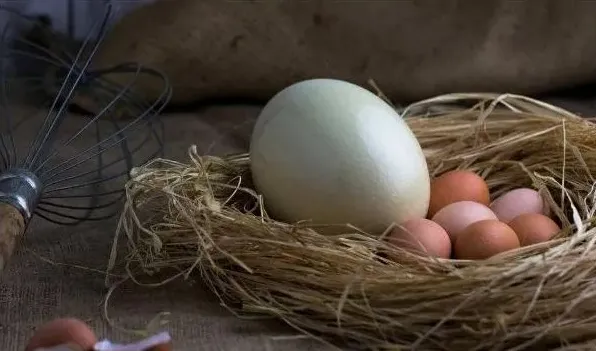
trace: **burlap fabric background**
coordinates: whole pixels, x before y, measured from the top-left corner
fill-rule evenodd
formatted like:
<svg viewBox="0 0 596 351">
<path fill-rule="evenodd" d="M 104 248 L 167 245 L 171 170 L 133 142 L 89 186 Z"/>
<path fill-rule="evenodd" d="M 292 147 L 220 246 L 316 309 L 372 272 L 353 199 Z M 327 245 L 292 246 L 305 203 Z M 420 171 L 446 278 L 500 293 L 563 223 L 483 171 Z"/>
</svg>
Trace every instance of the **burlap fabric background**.
<svg viewBox="0 0 596 351">
<path fill-rule="evenodd" d="M 238 96 L 264 99 L 296 80 L 314 77 L 336 77 L 364 85 L 371 77 L 395 103 L 442 93 L 458 91 L 504 91 L 532 94 L 568 85 L 596 80 L 596 22 L 593 17 L 596 12 L 596 1 L 529 0 L 521 1 L 499 0 L 460 0 L 338 1 L 320 0 L 298 1 L 216 0 L 158 0 L 132 12 L 115 25 L 96 61 L 99 67 L 130 61 L 142 62 L 168 73 L 175 89 L 174 102 L 182 103 L 216 97 Z M 155 95 L 157 90 L 148 83 L 143 90 L 149 95 Z"/>
<path fill-rule="evenodd" d="M 102 301 L 106 292 L 103 273 L 86 270 L 92 268 L 102 271 L 106 266 L 116 224 L 116 219 L 98 223 L 91 223 L 76 227 L 60 227 L 37 220 L 30 227 L 25 240 L 4 275 L 0 275 L 0 351 L 20 351 L 36 326 L 55 317 L 73 316 L 89 321 L 100 336 L 128 340 L 130 336 L 109 327 L 102 318 Z M 281 350 L 286 351 L 331 350 L 318 342 L 294 338 L 296 333 L 286 328 L 278 321 L 266 322 L 240 320 L 221 307 L 218 301 L 196 281 L 192 284 L 180 281 L 162 287 L 151 289 L 128 285 L 117 291 L 112 300 L 109 313 L 117 324 L 129 328 L 144 328 L 159 312 L 170 312 L 168 329 L 174 336 L 176 351 L 199 350 L 203 351 L 228 350 L 248 351 Z M 246 151 L 251 129 L 260 106 L 214 106 L 191 113 L 170 114 L 165 116 L 167 144 L 166 151 L 167 157 L 178 160 L 186 160 L 188 145 L 197 144 L 202 152 L 220 155 L 224 153 Z M 596 104 L 592 101 L 569 101 L 565 99 L 550 99 L 550 101 L 588 116 L 596 116 Z"/>
<path fill-rule="evenodd" d="M 161 0 L 126 17 L 111 33 L 99 57 L 99 66 L 128 61 L 139 61 L 161 69 L 170 75 L 175 88 L 175 102 L 181 103 L 221 96 L 265 98 L 298 79 L 319 76 L 343 78 L 364 85 L 368 78 L 374 78 L 383 90 L 396 101 L 415 99 L 447 91 L 486 90 L 537 92 L 571 83 L 590 81 L 596 77 L 596 23 L 593 19 L 596 2 L 547 0 L 543 1 L 397 1 L 393 2 L 279 1 Z M 0 351 L 20 350 L 37 325 L 55 317 L 74 316 L 90 321 L 100 336 L 128 340 L 131 336 L 108 327 L 102 317 L 102 300 L 106 292 L 103 274 L 74 267 L 79 266 L 105 269 L 115 226 L 115 220 L 64 228 L 37 221 L 32 224 L 25 241 L 6 272 L 0 278 Z M 130 328 L 142 328 L 159 312 L 170 312 L 168 329 L 173 334 L 176 350 L 326 350 L 320 343 L 302 339 L 272 337 L 295 334 L 277 322 L 267 323 L 239 320 L 230 314 L 197 282 L 192 286 L 183 281 L 160 288 L 150 289 L 127 286 L 117 292 L 110 306 L 110 316 L 120 325 Z M 250 128 L 258 112 L 257 107 L 228 106 L 163 117 L 167 128 L 167 157 L 185 161 L 188 145 L 197 144 L 204 153 L 219 154 L 246 150 Z M 583 102 L 572 109 L 592 116 L 596 108 Z M 143 91 L 150 96 L 156 91 L 148 84 Z"/>
<path fill-rule="evenodd" d="M 102 300 L 107 292 L 103 274 L 75 267 L 95 268 L 100 271 L 105 269 L 114 232 L 116 219 L 98 223 L 91 223 L 75 227 L 60 227 L 36 219 L 29 229 L 25 241 L 5 272 L 0 278 L 0 351 L 21 351 L 36 326 L 55 317 L 73 316 L 89 321 L 101 337 L 112 337 L 119 341 L 130 340 L 131 336 L 110 328 L 102 318 Z M 273 340 L 274 336 L 293 336 L 297 333 L 283 327 L 279 322 L 264 323 L 256 321 L 239 320 L 219 305 L 218 301 L 197 282 L 191 286 L 186 282 L 177 282 L 162 288 L 148 289 L 127 285 L 115 293 L 109 309 L 110 315 L 119 325 L 129 328 L 144 328 L 159 312 L 169 312 L 170 323 L 165 327 L 173 334 L 175 350 L 187 351 L 194 350 L 208 351 L 223 350 L 255 351 L 270 350 L 326 350 L 320 344 L 301 339 L 295 340 Z M 194 113 L 165 116 L 168 143 L 166 152 L 169 157 L 185 161 L 188 145 L 197 144 L 202 151 L 218 154 L 246 150 L 250 129 L 259 109 L 255 107 L 231 106 L 207 109 Z"/>
</svg>

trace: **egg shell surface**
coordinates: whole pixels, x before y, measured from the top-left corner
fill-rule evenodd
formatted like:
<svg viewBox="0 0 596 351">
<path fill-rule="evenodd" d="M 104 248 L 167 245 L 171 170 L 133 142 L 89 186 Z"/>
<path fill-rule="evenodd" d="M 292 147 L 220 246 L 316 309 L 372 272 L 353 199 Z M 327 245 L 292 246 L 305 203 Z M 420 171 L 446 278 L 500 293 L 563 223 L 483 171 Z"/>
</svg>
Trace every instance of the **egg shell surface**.
<svg viewBox="0 0 596 351">
<path fill-rule="evenodd" d="M 489 258 L 500 253 L 515 249 L 520 247 L 519 239 L 513 229 L 501 221 L 488 219 L 476 222 L 465 228 L 458 236 L 454 245 L 454 253 L 456 258 L 461 259 L 476 260 Z"/>
<path fill-rule="evenodd" d="M 88 350 L 92 349 L 97 340 L 95 333 L 90 328 L 86 323 L 74 318 L 64 318 L 51 321 L 43 325 L 35 331 L 34 335 L 30 339 L 24 351 L 34 351 L 40 348 L 47 348 L 67 344 L 80 346 L 84 350 Z"/>
<path fill-rule="evenodd" d="M 440 210 L 431 219 L 445 229 L 451 238 L 452 243 L 455 243 L 457 237 L 465 228 L 474 223 L 482 220 L 493 219 L 497 219 L 496 215 L 485 205 L 471 201 L 460 201 L 446 206 Z"/>
<path fill-rule="evenodd" d="M 444 207 L 452 203 L 463 201 L 474 201 L 488 206 L 490 202 L 490 195 L 488 185 L 482 177 L 471 171 L 463 170 L 454 170 L 442 174 L 431 181 L 431 193 L 428 216 L 431 217 Z"/>
<path fill-rule="evenodd" d="M 388 236 L 388 242 L 396 246 L 421 255 L 444 258 L 449 258 L 451 254 L 451 242 L 448 234 L 443 228 L 433 221 L 423 218 L 418 218 L 407 221 L 400 226 L 396 226 Z"/>
<path fill-rule="evenodd" d="M 511 228 L 516 232 L 522 246 L 526 246 L 544 242 L 549 240 L 561 230 L 557 223 L 554 222 L 550 217 L 536 213 L 526 213 L 518 216 L 508 223 Z"/>
<path fill-rule="evenodd" d="M 505 193 L 496 199 L 491 203 L 490 207 L 500 220 L 507 223 L 522 214 L 530 213 L 543 214 L 548 215 L 550 211 L 547 204 L 538 191 L 528 188 L 518 188 Z"/>
<path fill-rule="evenodd" d="M 332 79 L 313 79 L 291 85 L 274 96 L 262 110 L 253 131 L 250 148 L 251 170 L 255 188 L 263 195 L 265 207 L 272 217 L 286 222 L 311 221 L 316 224 L 351 224 L 370 233 L 381 233 L 393 223 L 402 223 L 410 219 L 426 216 L 430 195 L 430 179 L 424 154 L 416 138 L 408 126 L 393 108 L 370 91 L 350 83 Z"/>
</svg>

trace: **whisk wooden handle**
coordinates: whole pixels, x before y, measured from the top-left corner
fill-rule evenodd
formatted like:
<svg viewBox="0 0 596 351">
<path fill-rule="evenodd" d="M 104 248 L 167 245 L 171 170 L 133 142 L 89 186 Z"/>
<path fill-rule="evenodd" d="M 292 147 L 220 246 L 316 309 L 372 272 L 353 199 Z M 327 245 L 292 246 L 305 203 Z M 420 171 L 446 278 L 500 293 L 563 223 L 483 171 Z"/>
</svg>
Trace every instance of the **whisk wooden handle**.
<svg viewBox="0 0 596 351">
<path fill-rule="evenodd" d="M 22 215 L 16 208 L 4 203 L 0 203 L 0 272 L 3 271 L 13 252 L 18 238 L 23 234 L 25 227 L 25 221 Z"/>
</svg>

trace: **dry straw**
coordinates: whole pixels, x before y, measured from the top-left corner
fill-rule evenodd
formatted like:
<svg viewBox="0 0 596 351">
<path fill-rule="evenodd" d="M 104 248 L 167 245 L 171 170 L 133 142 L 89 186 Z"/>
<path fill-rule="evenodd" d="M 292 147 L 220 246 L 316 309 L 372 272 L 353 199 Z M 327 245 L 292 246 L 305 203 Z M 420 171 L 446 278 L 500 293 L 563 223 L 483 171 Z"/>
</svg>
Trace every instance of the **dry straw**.
<svg viewBox="0 0 596 351">
<path fill-rule="evenodd" d="M 263 201 L 251 187 L 248 156 L 244 155 L 222 158 L 198 155 L 194 147 L 190 148 L 190 162 L 186 164 L 160 159 L 136 169 L 126 189 L 128 197 L 117 234 L 127 242 L 127 254 L 123 263 L 131 277 L 140 284 L 150 284 L 146 278 L 159 272 L 173 279 L 193 276 L 204 281 L 226 306 L 239 315 L 261 315 L 278 317 L 299 330 L 337 345 L 376 350 L 457 350 L 596 349 L 596 240 L 593 220 L 596 209 L 594 178 L 596 171 L 596 126 L 572 113 L 523 96 L 483 94 L 458 94 L 441 96 L 411 105 L 402 112 L 424 149 L 432 175 L 457 168 L 471 169 L 485 176 L 494 196 L 514 187 L 530 186 L 540 190 L 551 205 L 564 230 L 551 242 L 506 253 L 484 261 L 441 260 L 414 255 L 386 245 L 381 235 L 369 235 L 346 224 L 344 235 L 324 236 L 307 223 L 287 224 L 268 218 L 263 209 Z M 377 253 L 388 251 L 398 258 L 390 262 Z M 110 264 L 113 269 L 119 264 L 114 253 Z"/>
</svg>

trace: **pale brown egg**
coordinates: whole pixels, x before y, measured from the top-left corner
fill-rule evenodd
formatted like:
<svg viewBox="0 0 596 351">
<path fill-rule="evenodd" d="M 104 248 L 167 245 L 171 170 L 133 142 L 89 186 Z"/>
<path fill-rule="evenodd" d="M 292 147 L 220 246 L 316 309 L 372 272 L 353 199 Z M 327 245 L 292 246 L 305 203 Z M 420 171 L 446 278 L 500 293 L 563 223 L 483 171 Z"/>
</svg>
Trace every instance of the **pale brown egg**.
<svg viewBox="0 0 596 351">
<path fill-rule="evenodd" d="M 392 232 L 388 235 L 387 241 L 396 246 L 416 253 L 420 255 L 425 255 L 443 258 L 449 258 L 451 253 L 451 241 L 446 231 L 438 224 L 428 219 L 420 218 L 407 221 L 400 227 L 395 227 Z"/>
<path fill-rule="evenodd" d="M 443 208 L 433 216 L 432 220 L 438 224 L 447 231 L 453 243 L 454 243 L 459 233 L 471 224 L 478 221 L 489 219 L 497 219 L 496 215 L 485 205 L 471 201 L 462 201 L 450 204 Z"/>
<path fill-rule="evenodd" d="M 550 211 L 548 205 L 541 196 L 538 191 L 528 188 L 519 188 L 507 192 L 496 199 L 491 203 L 490 207 L 497 216 L 499 220 L 508 223 L 516 217 L 522 214 L 531 213 L 543 214 L 548 215 Z"/>
<path fill-rule="evenodd" d="M 39 348 L 47 348 L 67 344 L 79 346 L 83 350 L 91 350 L 97 341 L 96 335 L 87 324 L 77 319 L 71 318 L 64 318 L 51 321 L 38 328 L 27 344 L 25 351 L 34 351 Z"/>
<path fill-rule="evenodd" d="M 531 213 L 527 213 L 518 216 L 508 223 L 509 225 L 516 233 L 522 246 L 526 246 L 544 242 L 549 240 L 562 229 L 549 217 L 541 214 Z"/>
<path fill-rule="evenodd" d="M 431 181 L 431 193 L 427 218 L 431 218 L 441 209 L 450 204 L 462 201 L 473 201 L 488 206 L 490 201 L 489 187 L 482 177 L 471 171 L 461 170 L 455 170 L 443 174 L 439 176 Z"/>
<path fill-rule="evenodd" d="M 521 247 L 520 243 L 516 234 L 513 229 L 503 222 L 496 220 L 483 220 L 474 223 L 469 226 L 459 234 L 454 245 L 454 254 L 457 259 L 479 260 L 488 258 L 500 253 Z"/>
</svg>

